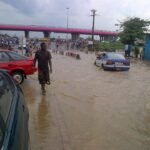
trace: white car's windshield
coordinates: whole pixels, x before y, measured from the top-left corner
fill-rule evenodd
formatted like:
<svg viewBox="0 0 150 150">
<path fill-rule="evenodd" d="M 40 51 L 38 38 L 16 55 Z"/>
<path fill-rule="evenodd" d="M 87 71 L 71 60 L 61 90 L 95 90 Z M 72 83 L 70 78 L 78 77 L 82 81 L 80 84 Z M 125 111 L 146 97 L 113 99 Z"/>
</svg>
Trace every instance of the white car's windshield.
<svg viewBox="0 0 150 150">
<path fill-rule="evenodd" d="M 121 59 L 125 60 L 124 56 L 120 54 L 110 53 L 107 54 L 107 55 L 109 59 Z"/>
</svg>

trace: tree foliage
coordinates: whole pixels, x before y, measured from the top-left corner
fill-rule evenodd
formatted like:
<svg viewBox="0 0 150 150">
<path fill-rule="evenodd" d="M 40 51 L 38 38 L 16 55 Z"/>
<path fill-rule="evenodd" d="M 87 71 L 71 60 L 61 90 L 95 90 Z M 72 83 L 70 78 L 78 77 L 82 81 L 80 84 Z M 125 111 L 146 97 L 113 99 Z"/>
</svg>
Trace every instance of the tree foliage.
<svg viewBox="0 0 150 150">
<path fill-rule="evenodd" d="M 117 49 L 123 49 L 124 45 L 119 41 L 115 41 L 111 42 L 98 42 L 95 46 L 95 48 L 98 52 L 99 50 L 110 51 L 115 51 Z"/>
<path fill-rule="evenodd" d="M 120 24 L 120 30 L 121 28 L 120 36 L 121 42 L 125 44 L 134 44 L 135 40 L 138 39 L 143 40 L 145 36 L 145 34 L 148 30 L 148 26 L 150 25 L 150 21 L 146 21 L 146 20 L 135 17 L 136 18 L 129 18 L 125 21 L 121 23 Z"/>
</svg>

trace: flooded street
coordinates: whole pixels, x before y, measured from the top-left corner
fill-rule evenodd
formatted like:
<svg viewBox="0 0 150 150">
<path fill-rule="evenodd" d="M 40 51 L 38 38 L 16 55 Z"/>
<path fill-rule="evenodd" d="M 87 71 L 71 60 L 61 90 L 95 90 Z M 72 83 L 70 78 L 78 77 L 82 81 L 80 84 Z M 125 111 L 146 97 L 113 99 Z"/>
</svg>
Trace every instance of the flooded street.
<svg viewBox="0 0 150 150">
<path fill-rule="evenodd" d="M 132 60 L 130 72 L 114 72 L 104 71 L 94 65 L 95 55 L 93 54 L 86 54 L 80 51 L 81 60 L 77 60 L 68 56 L 56 54 L 52 54 L 53 72 L 51 76 L 51 85 L 46 87 L 47 92 L 46 96 L 42 96 L 40 87 L 37 80 L 37 74 L 28 77 L 28 79 L 21 85 L 24 92 L 30 115 L 29 126 L 31 142 L 31 149 L 34 150 L 150 150 L 150 63 Z"/>
</svg>

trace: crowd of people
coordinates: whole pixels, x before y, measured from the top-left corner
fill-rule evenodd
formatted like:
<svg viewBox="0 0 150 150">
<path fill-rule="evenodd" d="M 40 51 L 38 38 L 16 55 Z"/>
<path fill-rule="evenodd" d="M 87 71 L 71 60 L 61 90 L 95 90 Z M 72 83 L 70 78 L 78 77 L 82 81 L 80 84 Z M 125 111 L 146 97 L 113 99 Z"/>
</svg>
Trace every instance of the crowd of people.
<svg viewBox="0 0 150 150">
<path fill-rule="evenodd" d="M 4 49 L 9 49 L 13 46 L 18 44 L 19 42 L 19 38 L 16 36 L 11 36 L 7 34 L 0 34 L 0 47 Z"/>
<path fill-rule="evenodd" d="M 133 57 L 138 58 L 142 60 L 143 59 L 144 51 L 144 46 L 143 45 L 139 45 L 133 46 L 130 44 L 126 44 L 124 48 L 125 53 L 125 57 Z"/>
<path fill-rule="evenodd" d="M 7 34 L 4 34 L 0 33 L 0 48 L 4 49 L 13 50 L 13 47 L 17 45 L 20 50 L 23 50 L 23 54 L 27 56 L 31 56 L 32 54 L 33 53 L 40 49 L 40 44 L 41 42 L 37 39 L 31 39 L 28 41 L 27 41 L 25 45 L 19 45 L 19 38 L 16 36 L 11 36 Z M 90 50 L 92 45 L 90 40 L 86 39 L 79 39 L 75 41 L 74 41 L 70 39 L 66 40 L 67 39 L 62 39 L 58 38 L 53 41 L 55 44 L 56 49 L 54 49 L 58 51 L 63 49 L 61 48 L 65 48 L 67 50 L 80 50 L 86 48 L 88 50 Z M 130 57 L 132 50 L 132 49 L 131 45 L 127 44 L 129 45 L 126 44 L 124 49 L 125 51 L 125 57 Z M 135 48 L 134 53 L 135 53 L 135 57 L 138 57 L 138 54 L 141 59 L 142 59 L 143 55 L 143 50 L 140 46 L 140 48 Z M 112 51 L 114 51 L 113 49 Z"/>
<path fill-rule="evenodd" d="M 67 40 L 57 39 L 53 42 L 55 42 L 57 50 L 58 50 L 60 46 L 66 46 L 67 49 L 79 49 L 87 47 L 88 41 L 83 39 L 75 40 L 77 41 Z"/>
</svg>

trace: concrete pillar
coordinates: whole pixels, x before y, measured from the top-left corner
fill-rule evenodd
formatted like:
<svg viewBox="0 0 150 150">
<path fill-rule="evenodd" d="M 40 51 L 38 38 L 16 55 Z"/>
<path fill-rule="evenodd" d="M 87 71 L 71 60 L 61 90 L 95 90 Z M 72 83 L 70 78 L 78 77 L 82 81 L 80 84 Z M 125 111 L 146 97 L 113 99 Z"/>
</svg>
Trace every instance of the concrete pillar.
<svg viewBox="0 0 150 150">
<path fill-rule="evenodd" d="M 101 35 L 99 35 L 99 37 L 100 43 L 102 40 L 101 39 Z"/>
<path fill-rule="evenodd" d="M 105 41 L 112 41 L 114 38 L 114 36 L 110 35 L 106 35 L 105 37 Z"/>
<path fill-rule="evenodd" d="M 104 41 L 107 41 L 107 36 L 105 34 L 104 39 Z"/>
<path fill-rule="evenodd" d="M 23 31 L 25 32 L 25 37 L 28 41 L 29 37 L 29 31 L 25 30 L 27 31 Z"/>
<path fill-rule="evenodd" d="M 113 40 L 113 36 L 109 35 L 108 36 L 108 41 L 112 41 Z"/>
<path fill-rule="evenodd" d="M 80 38 L 80 34 L 76 33 L 72 33 L 71 36 L 72 36 L 72 40 L 75 41 L 76 41 Z"/>
<path fill-rule="evenodd" d="M 101 35 L 101 41 L 104 41 L 104 37 L 105 36 Z"/>
<path fill-rule="evenodd" d="M 44 38 L 50 38 L 50 32 L 46 31 L 44 31 L 43 34 L 44 34 Z"/>
<path fill-rule="evenodd" d="M 105 36 L 103 35 L 99 35 L 100 39 L 100 43 L 101 42 L 105 40 Z"/>
<path fill-rule="evenodd" d="M 114 40 L 115 37 L 113 35 L 109 35 L 108 40 L 110 41 Z"/>
<path fill-rule="evenodd" d="M 111 41 L 115 39 L 117 37 L 113 35 L 108 35 L 106 36 L 105 37 L 105 41 Z"/>
</svg>

